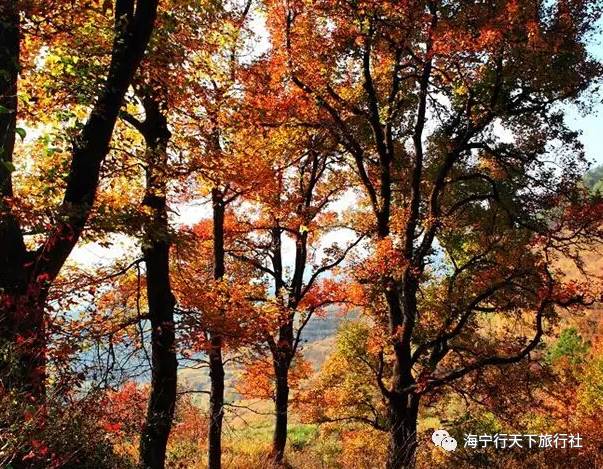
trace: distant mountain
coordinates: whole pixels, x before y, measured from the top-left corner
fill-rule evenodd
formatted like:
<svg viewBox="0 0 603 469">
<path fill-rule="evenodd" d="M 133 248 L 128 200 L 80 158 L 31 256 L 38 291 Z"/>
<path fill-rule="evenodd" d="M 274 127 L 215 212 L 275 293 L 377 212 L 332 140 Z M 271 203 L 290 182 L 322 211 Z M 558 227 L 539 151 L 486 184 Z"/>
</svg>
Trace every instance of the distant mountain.
<svg viewBox="0 0 603 469">
<path fill-rule="evenodd" d="M 593 168 L 586 173 L 584 177 L 584 182 L 586 186 L 594 192 L 603 193 L 603 165 L 600 165 Z"/>
<path fill-rule="evenodd" d="M 336 333 L 343 321 L 357 318 L 359 313 L 351 313 L 343 315 L 339 308 L 333 308 L 323 316 L 316 316 L 310 319 L 302 332 L 301 341 L 302 339 L 301 348 L 303 355 L 310 363 L 316 371 L 320 368 L 326 358 L 332 350 L 335 340 Z M 197 369 L 189 369 L 185 368 L 180 370 L 179 375 L 182 383 L 186 383 L 187 387 L 197 390 L 205 390 L 209 389 L 209 378 L 207 368 Z M 239 369 L 237 366 L 228 366 L 226 376 L 227 388 L 232 391 Z M 237 398 L 236 393 L 232 393 L 231 398 Z"/>
<path fill-rule="evenodd" d="M 312 317 L 302 332 L 302 341 L 309 343 L 322 340 L 335 335 L 342 321 L 349 319 L 356 318 L 358 315 L 353 313 L 344 315 L 339 308 L 333 308 L 323 316 L 316 316 Z"/>
</svg>

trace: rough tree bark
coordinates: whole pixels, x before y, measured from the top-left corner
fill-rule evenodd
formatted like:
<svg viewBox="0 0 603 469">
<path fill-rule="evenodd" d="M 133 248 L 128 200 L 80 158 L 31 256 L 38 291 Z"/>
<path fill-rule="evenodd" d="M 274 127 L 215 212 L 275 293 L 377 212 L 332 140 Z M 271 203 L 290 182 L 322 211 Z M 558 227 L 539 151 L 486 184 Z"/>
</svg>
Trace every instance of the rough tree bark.
<svg viewBox="0 0 603 469">
<path fill-rule="evenodd" d="M 391 409 L 390 414 L 390 446 L 386 465 L 387 469 L 392 469 L 411 468 L 415 467 L 415 458 L 417 442 L 416 437 L 419 402 L 419 398 L 416 394 L 410 393 L 399 393 L 401 394 L 394 398 L 400 400 L 390 405 Z"/>
<path fill-rule="evenodd" d="M 210 392 L 210 411 L 208 445 L 208 469 L 221 469 L 221 443 L 222 427 L 224 412 L 224 369 L 222 353 L 222 338 L 219 331 L 210 331 L 210 347 L 209 354 L 211 387 Z M 213 220 L 214 279 L 220 281 L 225 273 L 224 228 L 225 205 L 222 192 L 217 188 L 213 188 L 212 193 Z"/>
<path fill-rule="evenodd" d="M 417 442 L 416 437 L 417 422 L 420 396 L 409 389 L 416 383 L 412 372 L 412 364 L 411 343 L 409 333 L 413 329 L 417 306 L 416 301 L 417 285 L 413 274 L 408 268 L 401 283 L 387 277 L 383 279 L 383 290 L 389 313 L 389 329 L 392 337 L 399 337 L 393 344 L 394 352 L 394 358 L 391 389 L 383 390 L 388 402 L 389 428 L 389 442 L 386 469 L 395 469 L 414 468 Z M 378 227 L 377 234 L 379 239 L 385 239 L 389 234 L 389 212 L 384 212 L 378 219 Z"/>
<path fill-rule="evenodd" d="M 143 241 L 143 253 L 146 266 L 148 309 L 151 324 L 152 376 L 150 393 L 146 418 L 140 441 L 140 469 L 164 469 L 166 449 L 173 419 L 177 394 L 177 371 L 178 367 L 175 348 L 175 328 L 174 313 L 175 301 L 170 282 L 170 239 L 166 196 L 167 188 L 167 147 L 170 136 L 166 118 L 156 101 L 147 98 L 144 105 L 146 118 L 141 128 L 146 144 L 146 189 L 143 204 L 149 209 L 150 215 L 145 224 L 145 237 Z"/>
<path fill-rule="evenodd" d="M 290 363 L 290 347 L 293 343 L 292 323 L 282 324 L 279 329 L 277 343 L 271 337 L 269 343 L 272 355 L 275 378 L 275 423 L 271 455 L 271 459 L 275 465 L 281 465 L 284 460 L 287 436 L 289 391 L 288 378 Z M 275 293 L 277 297 L 282 294 L 285 284 L 283 277 L 282 248 L 281 241 L 282 229 L 277 225 L 271 229 L 272 266 L 273 264 Z M 291 329 L 291 334 L 286 333 Z"/>
<path fill-rule="evenodd" d="M 0 239 L 2 243 L 0 247 L 0 286 L 6 294 L 13 296 L 26 293 L 26 276 L 23 268 L 26 258 L 26 251 L 22 235 L 15 217 L 11 213 L 8 199 L 14 196 L 11 177 L 13 153 L 15 143 L 16 131 L 17 99 L 17 85 L 19 66 L 20 32 L 20 23 L 18 7 L 18 3 L 4 0 L 0 4 L 0 65 L 1 69 L 0 78 L 0 109 Z M 1 327 L 10 329 L 11 316 L 3 316 Z"/>
<path fill-rule="evenodd" d="M 276 464 L 283 464 L 287 439 L 288 421 L 289 385 L 289 374 L 292 358 L 293 340 L 293 323 L 288 323 L 280 327 L 279 334 L 279 342 L 276 346 L 276 352 L 273 357 L 273 363 L 275 375 L 275 424 L 273 436 L 272 458 Z"/>
<path fill-rule="evenodd" d="M 11 211 L 12 185 L 11 176 L 13 151 L 15 138 L 17 78 L 19 66 L 20 35 L 19 31 L 20 3 L 12 0 L 1 0 L 0 5 L 0 62 L 3 68 L 0 78 L 0 103 L 9 112 L 0 111 L 0 142 L 2 146 L 2 163 L 0 167 L 0 270 L 0 338 L 5 347 L 10 347 L 14 361 L 3 361 L 0 365 L 3 386 L 28 392 L 41 399 L 45 393 L 45 352 L 44 309 L 48 290 L 80 237 L 92 208 L 98 184 L 101 164 L 108 152 L 109 144 L 124 96 L 141 61 L 153 30 L 159 0 L 115 0 L 115 34 L 108 74 L 97 101 L 73 146 L 70 170 L 58 220 L 38 249 L 27 251 L 19 222 Z"/>
</svg>

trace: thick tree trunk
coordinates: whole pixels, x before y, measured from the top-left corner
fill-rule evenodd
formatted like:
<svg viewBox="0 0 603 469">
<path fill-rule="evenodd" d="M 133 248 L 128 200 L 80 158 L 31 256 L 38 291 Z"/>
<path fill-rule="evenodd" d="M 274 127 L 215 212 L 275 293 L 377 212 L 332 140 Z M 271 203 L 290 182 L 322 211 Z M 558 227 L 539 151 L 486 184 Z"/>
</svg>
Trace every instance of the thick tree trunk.
<svg viewBox="0 0 603 469">
<path fill-rule="evenodd" d="M 0 62 L 2 69 L 0 76 L 0 124 L 0 174 L 0 196 L 12 196 L 11 171 L 11 166 L 16 134 L 17 94 L 17 87 L 20 57 L 20 20 L 17 1 L 0 0 Z M 3 248 L 2 256 L 8 256 L 14 254 Z M 1 199 L 0 204 L 5 203 Z"/>
<path fill-rule="evenodd" d="M 0 76 L 0 138 L 0 347 L 3 352 L 0 356 L 9 357 L 17 355 L 20 348 L 29 349 L 24 343 L 16 344 L 17 327 L 23 326 L 17 316 L 24 316 L 33 311 L 27 295 L 28 283 L 28 274 L 25 268 L 27 254 L 19 226 L 11 211 L 8 199 L 13 197 L 12 176 L 12 163 L 16 135 L 17 97 L 17 87 L 19 66 L 20 32 L 20 22 L 18 2 L 2 0 L 0 4 L 0 62 L 2 69 Z M 22 387 L 17 383 L 22 383 L 30 366 L 20 370 L 14 362 L 2 359 L 0 363 L 0 378 L 5 387 Z"/>
<path fill-rule="evenodd" d="M 152 374 L 151 387 L 146 419 L 141 436 L 140 449 L 140 466 L 145 469 L 163 469 L 165 465 L 166 448 L 172 424 L 177 394 L 177 362 L 175 350 L 175 327 L 173 314 L 174 306 L 174 299 L 170 289 L 168 264 L 168 246 L 155 246 L 145 250 L 145 259 L 147 271 L 147 292 L 149 300 L 149 313 L 152 330 Z"/>
<path fill-rule="evenodd" d="M 174 312 L 175 300 L 171 290 L 170 277 L 170 242 L 166 196 L 167 145 L 170 135 L 165 118 L 160 111 L 157 102 L 145 102 L 146 118 L 144 125 L 147 148 L 147 186 L 144 203 L 150 210 L 151 214 L 145 226 L 146 231 L 143 251 L 146 267 L 148 308 L 152 331 L 152 379 L 146 419 L 140 440 L 140 466 L 144 469 L 163 469 L 165 465 L 166 448 L 172 424 L 177 394 L 177 361 L 175 349 L 175 329 Z"/>
<path fill-rule="evenodd" d="M 210 331 L 211 348 L 209 352 L 211 386 L 210 391 L 210 410 L 208 441 L 208 469 L 220 469 L 222 451 L 221 440 L 224 411 L 224 380 L 225 376 L 222 353 L 222 339 L 218 330 Z M 222 193 L 217 187 L 212 190 L 213 222 L 214 280 L 221 280 L 225 273 L 224 228 L 225 207 Z"/>
<path fill-rule="evenodd" d="M 289 391 L 288 374 L 289 376 L 289 360 L 284 352 L 281 356 L 274 361 L 275 377 L 275 425 L 273 439 L 272 458 L 275 464 L 282 464 L 284 460 L 287 438 Z"/>
<path fill-rule="evenodd" d="M 288 429 L 288 419 L 289 387 L 289 372 L 293 356 L 293 345 L 294 341 L 293 332 L 293 323 L 289 322 L 279 327 L 279 339 L 273 351 L 273 363 L 275 375 L 275 424 L 273 436 L 273 444 L 271 454 L 271 458 L 276 465 L 282 465 L 285 459 L 285 453 Z"/>
<path fill-rule="evenodd" d="M 208 469 L 221 469 L 221 456 L 222 452 L 221 443 L 222 427 L 224 411 L 224 371 L 221 347 L 221 342 L 219 338 L 213 338 L 211 342 L 212 349 L 209 351 L 211 391 L 210 389 L 210 412 L 208 442 Z"/>
<path fill-rule="evenodd" d="M 409 391 L 415 381 L 412 371 L 411 346 L 411 333 L 413 329 L 416 315 L 416 300 L 417 284 L 411 272 L 407 271 L 403 279 L 401 292 L 393 279 L 386 279 L 385 288 L 385 296 L 388 306 L 390 317 L 390 334 L 396 338 L 393 345 L 394 351 L 394 364 L 392 372 L 392 385 L 389 397 L 390 439 L 388 452 L 387 469 L 415 468 L 416 431 L 419 402 L 419 395 Z"/>
<path fill-rule="evenodd" d="M 419 403 L 418 395 L 410 393 L 395 397 L 390 400 L 390 438 L 388 452 L 388 457 L 386 467 L 388 469 L 411 469 L 415 467 L 415 458 L 417 441 L 416 438 L 417 420 Z"/>
</svg>

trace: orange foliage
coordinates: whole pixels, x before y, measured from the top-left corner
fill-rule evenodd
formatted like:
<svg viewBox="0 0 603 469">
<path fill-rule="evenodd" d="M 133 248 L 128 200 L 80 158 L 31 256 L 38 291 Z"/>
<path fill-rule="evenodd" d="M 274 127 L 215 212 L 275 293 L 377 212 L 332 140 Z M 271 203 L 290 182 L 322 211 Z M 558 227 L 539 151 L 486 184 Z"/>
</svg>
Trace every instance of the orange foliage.
<svg viewBox="0 0 603 469">
<path fill-rule="evenodd" d="M 120 437 L 134 438 L 139 435 L 145 420 L 148 395 L 148 386 L 140 385 L 134 382 L 128 382 L 116 390 L 107 392 L 103 400 L 103 418 L 99 423 L 103 429 Z"/>
<path fill-rule="evenodd" d="M 235 386 L 237 392 L 246 398 L 255 399 L 274 399 L 275 391 L 275 375 L 273 363 L 267 359 L 261 359 L 246 365 Z M 288 381 L 289 388 L 295 391 L 313 372 L 311 364 L 304 359 L 303 356 L 298 355 L 294 360 L 289 370 Z"/>
</svg>

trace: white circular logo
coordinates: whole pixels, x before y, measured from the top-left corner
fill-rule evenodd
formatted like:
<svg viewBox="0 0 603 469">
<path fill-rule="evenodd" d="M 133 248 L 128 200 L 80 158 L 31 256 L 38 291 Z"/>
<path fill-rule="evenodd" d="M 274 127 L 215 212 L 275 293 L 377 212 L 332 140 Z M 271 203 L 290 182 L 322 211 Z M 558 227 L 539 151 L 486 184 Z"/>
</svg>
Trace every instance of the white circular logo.
<svg viewBox="0 0 603 469">
<path fill-rule="evenodd" d="M 434 431 L 432 435 L 432 440 L 435 445 L 440 447 L 446 451 L 454 451 L 457 447 L 457 442 L 455 438 L 451 437 L 447 431 L 442 429 Z"/>
<path fill-rule="evenodd" d="M 433 443 L 437 446 L 440 446 L 443 439 L 450 436 L 448 432 L 445 430 L 439 429 L 441 430 L 436 430 L 432 435 L 432 439 Z"/>
<path fill-rule="evenodd" d="M 457 447 L 457 440 L 452 437 L 448 436 L 443 439 L 440 446 L 445 450 L 448 451 L 454 451 Z"/>
</svg>

